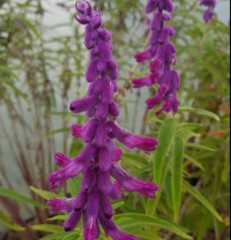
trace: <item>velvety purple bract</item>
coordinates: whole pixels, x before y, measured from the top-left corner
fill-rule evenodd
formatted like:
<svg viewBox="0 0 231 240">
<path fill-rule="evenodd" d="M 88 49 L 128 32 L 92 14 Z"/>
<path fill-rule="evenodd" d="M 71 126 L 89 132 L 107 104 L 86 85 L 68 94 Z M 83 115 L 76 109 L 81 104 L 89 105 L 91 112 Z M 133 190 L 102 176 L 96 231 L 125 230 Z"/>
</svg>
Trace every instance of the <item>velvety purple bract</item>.
<svg viewBox="0 0 231 240">
<path fill-rule="evenodd" d="M 170 42 L 170 38 L 175 34 L 175 29 L 169 26 L 165 26 L 165 22 L 171 20 L 171 13 L 173 12 L 174 8 L 173 4 L 171 0 L 148 0 L 146 7 L 146 13 L 153 13 L 152 21 L 149 21 L 149 30 L 150 34 L 149 45 L 147 49 L 142 52 L 135 54 L 135 58 L 137 62 L 142 63 L 146 61 L 150 61 L 150 75 L 142 78 L 137 78 L 132 80 L 132 84 L 134 88 L 140 88 L 146 86 L 151 86 L 155 84 L 159 85 L 159 89 L 154 97 L 146 101 L 147 108 L 151 109 L 158 105 L 162 104 L 162 107 L 155 113 L 158 115 L 163 111 L 167 112 L 172 112 L 176 113 L 178 111 L 179 101 L 177 100 L 176 93 L 179 89 L 179 82 L 175 81 L 176 77 L 179 81 L 179 76 L 177 72 L 171 70 L 171 66 L 176 64 L 176 55 L 175 57 L 176 50 L 174 45 Z"/>
<path fill-rule="evenodd" d="M 83 227 L 83 235 L 85 240 L 94 240 L 98 238 L 100 234 L 100 225 L 102 226 L 106 234 L 115 240 L 137 240 L 138 238 L 125 233 L 119 230 L 113 221 L 113 209 L 109 198 L 116 200 L 120 198 L 122 188 L 130 192 L 137 192 L 147 197 L 153 198 L 158 188 L 154 183 L 148 183 L 137 179 L 125 172 L 119 165 L 122 154 L 121 150 L 115 147 L 115 139 L 125 146 L 131 149 L 135 148 L 149 152 L 154 150 L 158 143 L 156 139 L 148 137 L 142 137 L 126 131 L 115 122 L 120 112 L 118 104 L 114 101 L 113 96 L 118 89 L 116 81 L 118 76 L 118 65 L 113 59 L 112 54 L 111 33 L 106 29 L 101 27 L 101 13 L 98 11 L 94 11 L 88 2 L 79 0 L 76 4 L 76 20 L 81 24 L 86 25 L 85 38 L 85 46 L 90 52 L 90 59 L 86 73 L 86 79 L 89 84 L 89 88 L 87 94 L 84 98 L 75 100 L 70 103 L 70 110 L 74 113 L 84 112 L 90 118 L 88 122 L 82 125 L 78 124 L 71 125 L 71 132 L 73 137 L 83 140 L 85 145 L 79 155 L 72 159 L 60 153 L 55 153 L 55 164 L 61 168 L 50 174 L 48 178 L 51 190 L 65 183 L 69 178 L 73 178 L 82 172 L 82 181 L 79 194 L 75 197 L 68 199 L 51 199 L 48 203 L 53 211 L 66 212 L 70 214 L 68 218 L 64 223 L 64 227 L 65 231 L 73 231 L 82 217 Z M 146 81 L 153 82 L 157 81 L 156 67 L 154 64 L 150 67 L 153 71 L 147 80 L 136 80 L 142 84 Z"/>
</svg>

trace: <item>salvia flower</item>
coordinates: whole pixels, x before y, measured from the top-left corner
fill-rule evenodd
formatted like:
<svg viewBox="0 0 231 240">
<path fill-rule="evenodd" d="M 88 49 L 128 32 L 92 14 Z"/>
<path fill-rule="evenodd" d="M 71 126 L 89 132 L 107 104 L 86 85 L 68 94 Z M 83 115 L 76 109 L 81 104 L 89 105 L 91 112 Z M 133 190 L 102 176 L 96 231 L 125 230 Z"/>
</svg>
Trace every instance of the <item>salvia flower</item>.
<svg viewBox="0 0 231 240">
<path fill-rule="evenodd" d="M 142 63 L 146 61 L 150 61 L 150 74 L 142 78 L 137 78 L 132 80 L 132 84 L 134 88 L 140 88 L 146 86 L 151 86 L 156 84 L 160 86 L 159 87 L 154 97 L 147 100 L 146 103 L 148 109 L 151 109 L 159 105 L 163 106 L 155 113 L 158 115 L 163 111 L 167 112 L 172 112 L 176 113 L 178 110 L 179 102 L 176 96 L 177 90 L 179 89 L 180 81 L 179 76 L 177 72 L 171 69 L 171 66 L 176 64 L 176 55 L 175 57 L 176 50 L 175 46 L 171 43 L 170 39 L 175 33 L 175 29 L 169 26 L 165 26 L 165 22 L 170 21 L 171 19 L 171 14 L 174 9 L 173 4 L 171 0 L 148 0 L 146 7 L 146 13 L 152 13 L 153 15 L 152 19 L 149 23 L 149 29 L 150 37 L 148 47 L 142 52 L 135 54 L 135 58 L 138 63 Z"/>
<path fill-rule="evenodd" d="M 200 0 L 200 5 L 201 5 L 207 8 L 204 13 L 203 18 L 206 23 L 209 23 L 213 17 L 214 15 L 214 11 L 216 4 L 216 0 Z"/>
<path fill-rule="evenodd" d="M 71 158 L 61 153 L 56 153 L 54 156 L 56 165 L 60 167 L 60 169 L 50 174 L 48 178 L 51 190 L 64 184 L 68 179 L 76 177 L 80 172 L 82 175 L 82 181 L 80 191 L 77 196 L 68 199 L 51 199 L 48 203 L 53 211 L 69 213 L 69 217 L 64 223 L 64 229 L 67 231 L 73 231 L 82 217 L 83 231 L 84 240 L 94 240 L 98 238 L 100 234 L 100 224 L 108 236 L 115 240 L 137 240 L 138 238 L 120 231 L 113 221 L 113 209 L 109 199 L 116 200 L 120 198 L 122 189 L 132 192 L 137 192 L 147 197 L 154 198 L 159 186 L 155 184 L 137 179 L 127 173 L 118 165 L 122 155 L 122 151 L 115 146 L 115 139 L 125 146 L 131 149 L 136 148 L 145 151 L 153 151 L 158 144 L 157 140 L 149 137 L 141 137 L 125 130 L 115 122 L 119 114 L 119 107 L 112 97 L 118 88 L 116 82 L 118 75 L 118 70 L 117 63 L 113 60 L 112 53 L 111 35 L 109 31 L 102 27 L 101 14 L 99 11 L 94 11 L 88 2 L 79 0 L 76 4 L 76 20 L 81 24 L 85 25 L 85 45 L 90 53 L 90 59 L 86 73 L 86 79 L 89 84 L 89 88 L 85 97 L 71 102 L 69 108 L 74 113 L 84 112 L 89 118 L 88 122 L 82 125 L 74 124 L 71 128 L 71 132 L 73 137 L 83 140 L 86 144 L 78 156 Z"/>
</svg>

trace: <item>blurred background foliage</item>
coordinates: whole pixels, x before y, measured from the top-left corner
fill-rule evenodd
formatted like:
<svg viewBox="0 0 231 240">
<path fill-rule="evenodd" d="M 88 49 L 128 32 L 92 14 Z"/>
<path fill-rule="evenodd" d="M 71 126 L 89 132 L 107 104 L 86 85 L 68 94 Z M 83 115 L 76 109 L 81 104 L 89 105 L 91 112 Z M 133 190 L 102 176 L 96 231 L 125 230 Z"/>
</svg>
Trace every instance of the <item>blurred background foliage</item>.
<svg viewBox="0 0 231 240">
<path fill-rule="evenodd" d="M 202 20 L 202 12 L 197 1 L 175 0 L 176 9 L 171 24 L 176 28 L 177 33 L 173 40 L 177 47 L 178 62 L 176 68 L 181 76 L 181 89 L 179 93 L 181 104 L 180 111 L 175 116 L 163 114 L 157 118 L 153 111 L 147 112 L 144 108 L 144 101 L 148 95 L 152 95 L 156 88 L 137 90 L 131 89 L 130 79 L 148 73 L 148 65 L 138 66 L 132 58 L 133 54 L 143 49 L 148 41 L 145 26 L 146 16 L 143 10 L 144 0 L 131 1 L 127 0 L 108 1 L 104 0 L 95 0 L 95 5 L 102 10 L 105 25 L 113 34 L 114 55 L 120 66 L 119 92 L 115 96 L 122 109 L 120 124 L 128 129 L 144 135 L 158 136 L 160 144 L 155 153 L 149 154 L 124 149 L 125 153 L 121 162 L 125 169 L 137 177 L 157 182 L 160 186 L 160 191 L 156 200 L 148 200 L 135 194 L 124 193 L 120 202 L 113 203 L 115 210 L 115 219 L 118 225 L 126 231 L 138 236 L 143 240 L 164 239 L 183 239 L 228 240 L 230 223 L 229 208 L 229 181 L 230 159 L 229 134 L 230 110 L 229 99 L 230 93 L 229 26 L 216 16 L 208 26 Z M 84 115 L 74 116 L 67 112 L 67 107 L 70 100 L 84 95 L 87 87 L 84 78 L 88 55 L 83 43 L 83 30 L 74 20 L 74 1 L 58 2 L 55 7 L 53 1 L 38 0 L 0 0 L 0 187 L 0 239 L 28 239 L 61 240 L 82 239 L 81 225 L 72 234 L 63 232 L 61 224 L 66 215 L 55 215 L 47 210 L 46 201 L 53 196 L 71 196 L 78 192 L 80 177 L 70 181 L 64 188 L 53 193 L 48 190 L 47 175 L 54 168 L 53 153 L 59 151 L 74 156 L 82 148 L 82 143 L 71 138 L 68 130 L 71 123 L 83 123 L 85 119 Z M 59 11 L 61 15 L 55 15 L 54 11 Z M 100 239 L 108 239 L 103 234 Z M 50 18 L 54 18 L 51 25 Z"/>
</svg>

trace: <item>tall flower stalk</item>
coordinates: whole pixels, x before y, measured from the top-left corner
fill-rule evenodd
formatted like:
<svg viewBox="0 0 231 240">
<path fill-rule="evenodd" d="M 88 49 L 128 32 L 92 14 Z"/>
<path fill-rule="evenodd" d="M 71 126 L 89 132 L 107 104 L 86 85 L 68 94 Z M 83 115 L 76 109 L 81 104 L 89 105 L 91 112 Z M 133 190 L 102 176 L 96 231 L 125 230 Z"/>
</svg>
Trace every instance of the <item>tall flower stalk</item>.
<svg viewBox="0 0 231 240">
<path fill-rule="evenodd" d="M 102 27 L 101 14 L 99 11 L 93 11 L 92 6 L 86 1 L 77 1 L 76 6 L 77 13 L 76 20 L 81 24 L 86 26 L 85 33 L 85 45 L 90 53 L 90 59 L 86 74 L 86 79 L 90 85 L 86 97 L 75 100 L 70 103 L 70 110 L 75 113 L 85 112 L 89 119 L 87 123 L 83 125 L 74 124 L 71 128 L 72 135 L 76 138 L 82 139 L 86 144 L 79 155 L 72 159 L 61 153 L 55 153 L 55 160 L 56 164 L 60 169 L 50 174 L 48 178 L 51 189 L 57 188 L 66 182 L 69 178 L 73 178 L 82 173 L 82 180 L 80 193 L 74 197 L 66 199 L 51 199 L 49 202 L 51 209 L 58 212 L 66 212 L 70 214 L 68 218 L 64 223 L 64 229 L 67 231 L 73 231 L 82 217 L 83 233 L 85 240 L 93 240 L 98 238 L 100 234 L 100 224 L 106 234 L 115 240 L 136 240 L 137 238 L 119 230 L 113 220 L 113 209 L 110 202 L 110 198 L 115 200 L 120 198 L 122 188 L 130 192 L 136 192 L 153 199 L 158 188 L 157 184 L 142 181 L 131 176 L 120 167 L 119 161 L 123 152 L 115 146 L 115 138 L 122 144 L 130 149 L 137 148 L 144 151 L 153 151 L 157 145 L 157 139 L 141 137 L 127 131 L 120 127 L 115 121 L 119 115 L 119 107 L 113 99 L 113 95 L 118 89 L 116 81 L 118 77 L 118 69 L 117 64 L 112 57 L 112 47 L 111 40 L 112 36 L 108 30 Z"/>
<path fill-rule="evenodd" d="M 213 17 L 214 15 L 214 11 L 216 4 L 216 0 L 200 0 L 200 5 L 205 7 L 207 8 L 204 13 L 203 18 L 206 23 L 209 23 Z"/>
<path fill-rule="evenodd" d="M 143 63 L 150 60 L 150 73 L 147 77 L 133 79 L 132 84 L 134 88 L 140 88 L 146 86 L 151 86 L 156 84 L 160 86 L 159 87 L 154 97 L 153 97 L 145 101 L 148 109 L 151 109 L 158 105 L 162 105 L 160 109 L 155 113 L 158 115 L 163 111 L 168 112 L 166 113 L 173 111 L 175 114 L 178 110 L 179 102 L 176 96 L 177 90 L 179 89 L 180 81 L 178 73 L 170 68 L 176 64 L 176 48 L 170 40 L 175 33 L 174 28 L 169 26 L 165 26 L 165 22 L 170 21 L 171 19 L 171 13 L 173 12 L 174 8 L 171 0 L 148 0 L 145 10 L 147 14 L 152 13 L 152 19 L 149 23 L 149 29 L 150 37 L 148 47 L 143 51 L 134 55 L 135 58 L 138 63 Z"/>
</svg>

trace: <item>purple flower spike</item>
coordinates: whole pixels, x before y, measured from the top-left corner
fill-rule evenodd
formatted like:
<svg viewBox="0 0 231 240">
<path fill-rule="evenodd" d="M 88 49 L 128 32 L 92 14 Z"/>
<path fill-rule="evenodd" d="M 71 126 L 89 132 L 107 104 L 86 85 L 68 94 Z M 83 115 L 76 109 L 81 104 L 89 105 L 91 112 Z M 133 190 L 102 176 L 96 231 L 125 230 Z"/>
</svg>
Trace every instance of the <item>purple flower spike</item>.
<svg viewBox="0 0 231 240">
<path fill-rule="evenodd" d="M 204 13 L 203 18 L 206 23 L 209 23 L 213 17 L 214 15 L 214 10 L 216 6 L 216 0 L 200 0 L 200 5 L 207 7 L 207 8 Z"/>
<path fill-rule="evenodd" d="M 176 64 L 176 55 L 175 57 L 176 50 L 174 46 L 170 41 L 170 39 L 175 33 L 175 29 L 169 26 L 165 26 L 165 22 L 171 20 L 171 14 L 174 10 L 172 0 L 165 0 L 161 1 L 157 0 L 148 0 L 146 7 L 146 13 L 150 13 L 153 12 L 153 17 L 149 23 L 149 30 L 150 34 L 149 45 L 147 49 L 142 52 L 135 54 L 135 58 L 137 62 L 142 63 L 146 61 L 150 61 L 150 75 L 146 77 L 131 80 L 134 88 L 140 88 L 146 86 L 151 86 L 155 84 L 159 85 L 159 89 L 154 97 L 146 101 L 147 108 L 151 109 L 158 105 L 162 104 L 162 106 L 156 113 L 157 115 L 164 111 L 168 113 L 172 111 L 172 112 L 176 113 L 178 109 L 179 103 L 177 99 L 176 94 L 179 89 L 171 86 L 175 84 L 176 77 L 179 81 L 179 75 L 175 70 L 173 75 L 172 73 L 171 66 Z M 168 90 L 163 94 L 159 94 L 166 85 Z"/>
<path fill-rule="evenodd" d="M 48 203 L 52 211 L 55 211 L 70 214 L 68 218 L 64 223 L 64 227 L 65 231 L 73 231 L 82 217 L 84 240 L 94 240 L 99 238 L 100 234 L 100 224 L 108 236 L 115 240 L 139 240 L 136 237 L 120 231 L 113 221 L 113 210 L 110 199 L 118 200 L 122 197 L 121 189 L 123 188 L 131 192 L 135 191 L 147 197 L 153 198 L 158 188 L 155 184 L 146 182 L 139 180 L 128 174 L 116 164 L 121 160 L 123 152 L 115 146 L 115 139 L 130 149 L 137 148 L 144 151 L 151 151 L 155 149 L 157 145 L 157 140 L 149 137 L 142 137 L 129 132 L 117 125 L 116 120 L 120 113 L 119 105 L 114 101 L 113 96 L 118 89 L 116 81 L 118 77 L 118 65 L 112 57 L 111 33 L 106 29 L 101 27 L 102 23 L 100 11 L 94 11 L 88 2 L 80 0 L 76 3 L 75 7 L 77 11 L 76 20 L 81 24 L 86 25 L 85 38 L 84 44 L 90 53 L 90 58 L 86 72 L 86 80 L 89 84 L 87 94 L 84 98 L 75 100 L 70 103 L 70 110 L 74 113 L 85 112 L 90 119 L 84 125 L 76 124 L 72 125 L 70 129 L 73 137 L 80 139 L 86 144 L 79 155 L 71 159 L 62 153 L 55 153 L 55 164 L 61 168 L 50 174 L 48 178 L 51 190 L 65 183 L 68 179 L 73 178 L 82 172 L 82 179 L 80 191 L 76 196 L 69 199 L 51 199 Z M 159 80 L 158 63 L 157 61 L 150 66 L 151 72 L 147 78 L 141 79 L 137 79 L 135 84 L 141 86 L 151 85 Z M 152 56 L 153 52 L 150 48 L 148 51 L 140 56 L 141 61 Z M 177 89 L 174 84 L 171 89 Z M 163 39 L 168 38 L 163 34 Z M 112 181 L 113 176 L 117 181 Z"/>
</svg>

